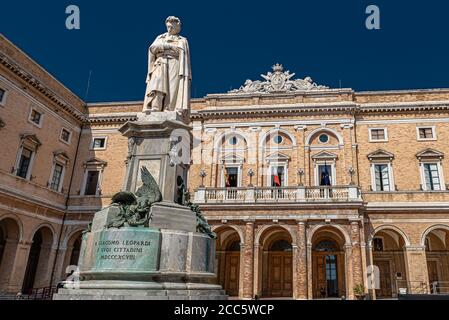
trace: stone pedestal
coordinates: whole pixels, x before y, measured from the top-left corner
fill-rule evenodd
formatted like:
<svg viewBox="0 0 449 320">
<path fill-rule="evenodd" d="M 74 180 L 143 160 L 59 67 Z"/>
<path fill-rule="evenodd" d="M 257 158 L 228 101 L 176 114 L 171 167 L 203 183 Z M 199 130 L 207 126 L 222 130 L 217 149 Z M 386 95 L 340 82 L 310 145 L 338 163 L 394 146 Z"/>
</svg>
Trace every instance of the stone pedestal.
<svg viewBox="0 0 449 320">
<path fill-rule="evenodd" d="M 197 300 L 218 300 L 227 298 L 221 286 L 213 284 L 215 256 L 215 240 L 204 234 L 196 232 L 197 226 L 196 214 L 187 207 L 176 203 L 179 199 L 178 187 L 180 178 L 186 184 L 188 166 L 181 157 L 190 151 L 190 127 L 179 120 L 175 113 L 157 113 L 149 115 L 144 114 L 140 116 L 138 121 L 125 124 L 120 130 L 129 140 L 129 152 L 124 190 L 134 192 L 140 187 L 140 168 L 145 165 L 158 183 L 164 201 L 152 205 L 149 226 L 116 228 L 107 229 L 108 224 L 120 214 L 120 207 L 115 205 L 96 213 L 90 231 L 84 234 L 81 249 L 79 267 L 81 281 L 66 282 L 53 299 L 60 300 L 149 300 L 172 299 Z"/>
</svg>

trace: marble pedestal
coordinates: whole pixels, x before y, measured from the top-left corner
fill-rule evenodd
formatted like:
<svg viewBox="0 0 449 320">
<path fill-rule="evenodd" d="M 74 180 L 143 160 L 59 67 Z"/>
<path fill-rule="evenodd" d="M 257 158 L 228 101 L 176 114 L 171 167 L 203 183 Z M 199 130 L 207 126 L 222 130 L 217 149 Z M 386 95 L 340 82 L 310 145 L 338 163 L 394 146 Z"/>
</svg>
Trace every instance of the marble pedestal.
<svg viewBox="0 0 449 320">
<path fill-rule="evenodd" d="M 119 208 L 113 206 L 96 213 L 90 232 L 84 234 L 80 255 L 80 282 L 65 282 L 63 288 L 54 296 L 55 300 L 181 300 L 222 300 L 227 298 L 221 287 L 212 283 L 214 278 L 215 241 L 206 235 L 195 232 L 196 224 L 189 229 L 189 224 L 184 224 L 182 228 L 178 225 L 187 218 L 174 219 L 174 215 L 179 215 L 183 208 L 179 206 L 173 214 L 173 207 L 160 205 L 157 211 L 163 216 L 165 212 L 174 221 L 155 220 L 155 225 L 150 222 L 150 227 L 126 227 L 119 229 L 105 229 L 106 224 L 119 213 Z M 168 229 L 159 228 L 161 223 L 176 228 Z M 189 209 L 185 208 L 183 214 L 187 216 L 193 214 Z"/>
</svg>

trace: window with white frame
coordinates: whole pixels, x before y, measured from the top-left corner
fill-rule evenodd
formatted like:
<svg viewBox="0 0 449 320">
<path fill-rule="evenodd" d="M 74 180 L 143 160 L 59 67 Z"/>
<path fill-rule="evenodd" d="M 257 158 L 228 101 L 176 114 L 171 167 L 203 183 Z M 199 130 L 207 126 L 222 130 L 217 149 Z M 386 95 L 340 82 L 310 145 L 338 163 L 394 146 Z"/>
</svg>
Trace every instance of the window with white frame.
<svg viewBox="0 0 449 320">
<path fill-rule="evenodd" d="M 52 181 L 51 179 L 50 187 L 52 190 L 59 191 L 62 185 L 61 180 L 62 182 L 62 177 L 64 169 L 63 165 L 56 163 L 53 170 Z"/>
<path fill-rule="evenodd" d="M 90 196 L 100 196 L 102 192 L 101 191 L 102 178 L 104 169 L 108 163 L 96 158 L 94 158 L 84 163 L 85 172 L 84 174 L 83 183 L 81 187 L 81 192 L 80 190 L 81 195 Z"/>
<path fill-rule="evenodd" d="M 64 181 L 65 169 L 68 163 L 69 159 L 67 155 L 64 152 L 60 151 L 54 153 L 54 156 L 52 172 L 50 177 L 49 186 L 51 189 L 57 192 L 63 192 L 63 185 Z"/>
<path fill-rule="evenodd" d="M 7 92 L 5 89 L 1 88 L 0 89 L 0 106 L 4 106 L 6 104 Z"/>
<path fill-rule="evenodd" d="M 370 162 L 371 172 L 371 187 L 372 191 L 378 192 L 393 191 L 395 190 L 395 186 L 393 177 L 392 162 L 394 158 L 393 154 L 384 150 L 380 149 L 368 155 L 368 158 Z"/>
<path fill-rule="evenodd" d="M 337 157 L 335 154 L 323 151 L 311 157 L 314 163 L 315 186 L 329 186 L 337 184 L 336 175 L 336 165 Z"/>
<path fill-rule="evenodd" d="M 90 196 L 97 195 L 98 193 L 99 188 L 99 183 L 100 171 L 98 170 L 89 170 L 87 171 L 85 187 L 84 191 L 84 195 Z"/>
<path fill-rule="evenodd" d="M 420 163 L 420 168 L 421 182 L 422 190 L 427 191 L 438 191 L 445 190 L 445 186 L 443 173 L 442 166 L 442 161 L 444 157 L 444 154 L 436 150 L 431 149 L 427 149 L 417 154 L 417 157 Z"/>
<path fill-rule="evenodd" d="M 29 116 L 29 121 L 33 124 L 39 127 L 42 127 L 43 118 L 43 114 L 41 112 L 34 108 L 31 108 L 31 110 Z"/>
<path fill-rule="evenodd" d="M 235 154 L 228 154 L 223 157 L 221 161 L 222 161 L 222 179 L 221 186 L 227 188 L 234 188 L 241 187 L 242 181 L 242 168 L 244 160 L 242 156 Z"/>
<path fill-rule="evenodd" d="M 422 166 L 422 170 L 423 170 L 425 190 L 442 190 L 439 169 L 439 164 L 437 163 L 423 163 Z"/>
<path fill-rule="evenodd" d="M 417 139 L 420 141 L 432 140 L 436 140 L 436 132 L 435 127 L 431 126 L 427 126 L 429 127 L 417 127 Z"/>
<path fill-rule="evenodd" d="M 388 141 L 388 137 L 387 130 L 386 128 L 370 128 L 369 131 L 370 142 L 383 142 Z"/>
<path fill-rule="evenodd" d="M 284 162 L 284 164 L 279 163 L 277 164 L 275 163 L 270 165 L 270 177 L 271 187 L 282 187 L 287 185 L 286 180 L 287 182 L 286 176 L 287 170 L 287 166 Z"/>
<path fill-rule="evenodd" d="M 68 130 L 64 128 L 62 128 L 60 138 L 60 140 L 67 144 L 70 144 L 71 140 L 71 131 Z"/>
<path fill-rule="evenodd" d="M 388 164 L 373 164 L 374 174 L 374 191 L 391 191 L 390 167 L 390 166 L 389 162 Z"/>
<path fill-rule="evenodd" d="M 107 138 L 105 137 L 95 137 L 92 139 L 91 148 L 93 150 L 105 150 L 107 145 Z"/>
<path fill-rule="evenodd" d="M 29 176 L 31 172 L 31 164 L 34 154 L 34 152 L 28 148 L 22 147 L 21 149 L 21 153 L 20 153 L 18 165 L 16 171 L 17 176 L 22 178 L 25 179 L 29 179 Z"/>
<path fill-rule="evenodd" d="M 226 166 L 224 169 L 224 183 L 226 188 L 234 188 L 239 187 L 240 181 L 240 168 L 237 166 Z"/>
<path fill-rule="evenodd" d="M 24 179 L 31 180 L 32 176 L 31 177 L 32 168 L 36 152 L 41 143 L 38 138 L 34 135 L 28 134 L 22 134 L 21 137 L 21 142 L 17 156 L 15 165 L 13 169 L 13 172 L 15 175 Z"/>
<path fill-rule="evenodd" d="M 267 187 L 281 187 L 288 186 L 288 164 L 290 160 L 289 156 L 279 152 L 275 152 L 265 158 L 268 164 L 266 175 L 264 178 L 266 182 L 265 182 Z"/>
</svg>

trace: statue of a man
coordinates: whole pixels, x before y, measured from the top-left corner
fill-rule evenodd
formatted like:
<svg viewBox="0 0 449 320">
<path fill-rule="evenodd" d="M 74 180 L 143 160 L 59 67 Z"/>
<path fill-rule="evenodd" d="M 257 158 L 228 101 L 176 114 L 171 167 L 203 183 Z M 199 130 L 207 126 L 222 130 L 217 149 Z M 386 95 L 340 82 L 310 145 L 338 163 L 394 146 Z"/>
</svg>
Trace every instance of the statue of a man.
<svg viewBox="0 0 449 320">
<path fill-rule="evenodd" d="M 187 39 L 179 35 L 181 28 L 181 22 L 179 18 L 171 16 L 166 19 L 167 32 L 157 37 L 149 49 L 149 63 L 147 81 L 147 86 L 144 103 L 144 112 L 159 111 L 177 111 L 181 113 L 188 112 L 190 104 L 190 93 L 191 71 L 189 45 Z"/>
</svg>

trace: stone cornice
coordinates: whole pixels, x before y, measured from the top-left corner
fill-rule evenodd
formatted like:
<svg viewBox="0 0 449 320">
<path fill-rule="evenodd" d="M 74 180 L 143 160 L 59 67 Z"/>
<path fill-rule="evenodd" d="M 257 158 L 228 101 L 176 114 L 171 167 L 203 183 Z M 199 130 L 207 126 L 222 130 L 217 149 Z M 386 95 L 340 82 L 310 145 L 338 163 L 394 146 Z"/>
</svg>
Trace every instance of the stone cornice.
<svg viewBox="0 0 449 320">
<path fill-rule="evenodd" d="M 212 118 L 224 116 L 228 116 L 236 118 L 245 118 L 249 116 L 284 115 L 297 115 L 307 113 L 324 113 L 322 114 L 350 113 L 354 112 L 356 105 L 350 102 L 346 103 L 337 103 L 310 104 L 308 105 L 302 104 L 283 106 L 282 105 L 276 106 L 253 106 L 245 108 L 238 107 L 234 108 L 224 107 L 223 108 L 207 109 L 192 112 L 191 115 L 192 120 Z"/>
<path fill-rule="evenodd" d="M 129 121 L 136 121 L 138 118 L 136 113 L 111 113 L 109 114 L 95 114 L 89 115 L 88 121 L 92 124 L 109 123 L 125 123 Z"/>
<path fill-rule="evenodd" d="M 4 54 L 0 52 L 0 64 L 4 66 L 15 74 L 20 78 L 33 87 L 64 110 L 66 111 L 77 119 L 83 122 L 87 120 L 86 115 L 81 112 L 63 98 L 57 93 L 44 84 L 40 81 L 34 76 L 23 68 L 16 62 Z"/>
</svg>

